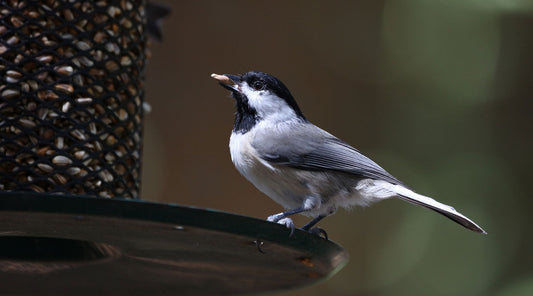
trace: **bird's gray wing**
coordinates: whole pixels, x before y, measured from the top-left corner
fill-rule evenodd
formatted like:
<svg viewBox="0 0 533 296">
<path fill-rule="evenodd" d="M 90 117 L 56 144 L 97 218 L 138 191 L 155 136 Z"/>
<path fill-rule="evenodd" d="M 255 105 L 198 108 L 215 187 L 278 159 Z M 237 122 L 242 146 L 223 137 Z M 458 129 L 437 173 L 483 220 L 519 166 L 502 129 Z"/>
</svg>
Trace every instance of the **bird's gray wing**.
<svg viewBox="0 0 533 296">
<path fill-rule="evenodd" d="M 275 165 L 283 165 L 304 170 L 324 170 L 337 171 L 354 175 L 364 178 L 368 178 L 387 181 L 393 184 L 404 185 L 400 181 L 391 175 L 377 164 L 354 148 L 341 140 L 321 129 L 309 123 L 293 125 L 277 133 L 261 134 L 256 135 L 256 140 L 252 142 L 252 145 L 259 154 L 261 158 Z"/>
</svg>

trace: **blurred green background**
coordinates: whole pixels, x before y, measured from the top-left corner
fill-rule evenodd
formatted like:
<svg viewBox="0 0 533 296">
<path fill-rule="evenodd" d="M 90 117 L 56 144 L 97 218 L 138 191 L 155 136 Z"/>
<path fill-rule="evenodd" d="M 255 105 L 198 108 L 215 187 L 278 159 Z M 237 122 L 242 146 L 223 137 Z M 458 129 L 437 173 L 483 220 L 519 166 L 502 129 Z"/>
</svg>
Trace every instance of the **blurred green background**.
<svg viewBox="0 0 533 296">
<path fill-rule="evenodd" d="M 263 71 L 277 76 L 289 87 L 308 119 L 356 147 L 419 192 L 451 205 L 481 225 L 489 234 L 485 236 L 468 231 L 434 212 L 396 200 L 387 200 L 371 207 L 339 212 L 320 223 L 332 239 L 345 247 L 352 256 L 348 265 L 331 279 L 310 287 L 284 292 L 280 295 L 494 295 L 500 296 L 533 295 L 533 250 L 531 233 L 533 124 L 533 0 L 463 0 L 433 1 L 415 0 L 369 0 L 363 1 L 161 1 L 172 8 L 172 13 L 164 22 L 164 43 L 154 43 L 147 70 L 146 99 L 154 109 L 145 119 L 142 199 L 212 208 L 260 218 L 279 212 L 281 208 L 240 176 L 231 163 L 228 146 L 234 111 L 232 98 L 208 76 L 213 72 L 238 74 L 251 70 Z M 294 220 L 300 226 L 308 221 L 304 216 Z"/>
</svg>

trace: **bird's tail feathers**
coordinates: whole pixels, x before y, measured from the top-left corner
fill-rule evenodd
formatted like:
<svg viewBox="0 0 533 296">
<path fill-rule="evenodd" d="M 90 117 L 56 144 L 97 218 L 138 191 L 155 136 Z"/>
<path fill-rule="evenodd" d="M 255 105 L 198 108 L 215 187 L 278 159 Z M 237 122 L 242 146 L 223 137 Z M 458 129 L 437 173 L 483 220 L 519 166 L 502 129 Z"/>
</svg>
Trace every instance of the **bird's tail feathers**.
<svg viewBox="0 0 533 296">
<path fill-rule="evenodd" d="M 474 222 L 454 209 L 453 207 L 443 204 L 431 198 L 417 193 L 400 185 L 394 185 L 389 183 L 391 188 L 387 188 L 396 193 L 399 198 L 403 200 L 411 203 L 417 205 L 433 210 L 443 215 L 466 228 L 479 233 L 487 234 L 483 229 Z"/>
</svg>

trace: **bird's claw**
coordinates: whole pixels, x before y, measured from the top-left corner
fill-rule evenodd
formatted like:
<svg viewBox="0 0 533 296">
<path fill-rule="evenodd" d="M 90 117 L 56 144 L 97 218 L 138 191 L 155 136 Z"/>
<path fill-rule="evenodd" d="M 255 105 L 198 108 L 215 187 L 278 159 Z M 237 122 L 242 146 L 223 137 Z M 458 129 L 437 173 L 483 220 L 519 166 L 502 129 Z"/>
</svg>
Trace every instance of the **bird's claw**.
<svg viewBox="0 0 533 296">
<path fill-rule="evenodd" d="M 323 229 L 319 227 L 315 227 L 308 230 L 306 231 L 312 234 L 318 235 L 320 237 L 324 238 L 325 240 L 329 240 L 328 237 L 327 232 Z"/>
<path fill-rule="evenodd" d="M 277 221 L 278 224 L 284 225 L 291 230 L 290 231 L 289 237 L 291 237 L 294 233 L 295 227 L 294 223 L 291 218 L 284 218 Z"/>
<path fill-rule="evenodd" d="M 267 221 L 272 222 L 278 223 L 278 221 L 282 220 L 283 216 L 283 213 L 280 213 L 272 215 L 267 218 Z M 280 224 L 282 224 L 281 222 Z"/>
</svg>

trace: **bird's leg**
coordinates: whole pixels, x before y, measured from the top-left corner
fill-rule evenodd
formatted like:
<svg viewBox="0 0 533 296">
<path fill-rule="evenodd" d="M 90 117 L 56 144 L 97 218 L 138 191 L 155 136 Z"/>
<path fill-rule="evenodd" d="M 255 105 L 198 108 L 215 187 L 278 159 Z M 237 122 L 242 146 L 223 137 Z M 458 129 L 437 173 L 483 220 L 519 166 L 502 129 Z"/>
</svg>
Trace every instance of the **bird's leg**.
<svg viewBox="0 0 533 296">
<path fill-rule="evenodd" d="M 280 213 L 272 215 L 267 218 L 267 221 L 272 222 L 273 222 L 284 225 L 291 230 L 289 236 L 292 236 L 294 232 L 295 227 L 293 222 L 291 218 L 288 218 L 288 216 L 306 211 L 305 207 L 301 207 L 294 209 L 290 210 Z"/>
<path fill-rule="evenodd" d="M 293 222 L 291 218 L 288 218 L 288 216 L 295 214 L 309 211 L 317 208 L 320 206 L 321 202 L 319 198 L 313 196 L 309 196 L 304 199 L 302 206 L 288 211 L 269 216 L 267 220 L 271 222 L 276 222 L 280 224 L 284 225 L 291 230 L 289 236 L 293 235 L 295 227 Z M 326 216 L 323 216 L 319 219 L 315 219 L 311 222 L 316 221 L 309 226 L 309 228 L 315 224 L 321 219 Z"/>
<path fill-rule="evenodd" d="M 283 219 L 291 215 L 293 215 L 302 212 L 306 210 L 302 207 L 301 207 L 294 209 L 283 212 L 269 216 L 267 219 L 267 221 L 272 222 L 278 222 Z"/>
<path fill-rule="evenodd" d="M 327 216 L 325 215 L 319 215 L 308 223 L 304 225 L 301 229 L 305 231 L 308 231 L 320 221 Z"/>
<path fill-rule="evenodd" d="M 316 234 L 320 236 L 322 236 L 327 240 L 328 240 L 328 236 L 325 230 L 319 227 L 312 227 L 314 226 L 321 220 L 327 216 L 328 215 L 319 215 L 301 228 L 301 229 L 310 233 Z"/>
</svg>

